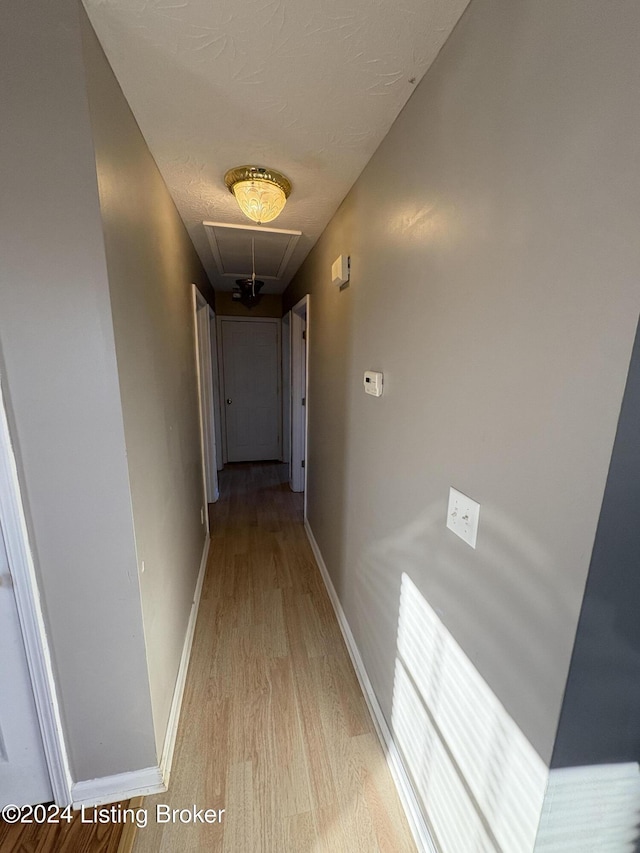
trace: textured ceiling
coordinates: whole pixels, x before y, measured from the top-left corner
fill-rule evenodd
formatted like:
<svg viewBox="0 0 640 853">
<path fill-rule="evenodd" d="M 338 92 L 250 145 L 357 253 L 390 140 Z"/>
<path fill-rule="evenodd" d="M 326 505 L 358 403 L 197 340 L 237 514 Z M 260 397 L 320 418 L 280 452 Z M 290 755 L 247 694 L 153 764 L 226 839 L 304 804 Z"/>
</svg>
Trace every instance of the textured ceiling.
<svg viewBox="0 0 640 853">
<path fill-rule="evenodd" d="M 289 177 L 294 188 L 284 211 L 273 226 L 303 231 L 283 281 L 267 283 L 263 292 L 282 291 L 357 178 L 457 22 L 469 0 L 197 0 L 84 0 L 89 16 L 216 290 L 232 288 L 232 282 L 218 275 L 202 220 L 248 224 L 222 181 L 226 169 L 247 163 L 278 169 Z"/>
</svg>

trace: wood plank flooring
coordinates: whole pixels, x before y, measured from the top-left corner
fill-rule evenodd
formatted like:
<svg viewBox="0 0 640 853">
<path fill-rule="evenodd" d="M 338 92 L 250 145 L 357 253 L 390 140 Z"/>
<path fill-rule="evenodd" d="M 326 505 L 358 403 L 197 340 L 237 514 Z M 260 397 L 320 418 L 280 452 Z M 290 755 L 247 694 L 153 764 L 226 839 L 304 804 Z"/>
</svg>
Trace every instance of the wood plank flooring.
<svg viewBox="0 0 640 853">
<path fill-rule="evenodd" d="M 80 812 L 74 812 L 72 820 L 68 823 L 64 820 L 57 824 L 21 824 L 8 824 L 0 819 L 0 853 L 130 853 L 133 841 L 131 824 L 109 823 L 105 824 L 81 823 Z M 122 809 L 129 808 L 138 809 L 141 804 L 141 798 L 120 803 Z"/>
<path fill-rule="evenodd" d="M 211 509 L 212 543 L 185 692 L 169 792 L 145 799 L 150 823 L 137 831 L 134 853 L 167 853 L 201 851 L 220 853 L 408 853 L 416 849 L 327 595 L 302 527 L 302 497 L 291 493 L 284 481 L 285 466 L 274 463 L 231 464 L 220 474 L 221 500 Z M 153 819 L 157 803 L 177 809 L 225 809 L 220 823 L 158 823 Z"/>
</svg>

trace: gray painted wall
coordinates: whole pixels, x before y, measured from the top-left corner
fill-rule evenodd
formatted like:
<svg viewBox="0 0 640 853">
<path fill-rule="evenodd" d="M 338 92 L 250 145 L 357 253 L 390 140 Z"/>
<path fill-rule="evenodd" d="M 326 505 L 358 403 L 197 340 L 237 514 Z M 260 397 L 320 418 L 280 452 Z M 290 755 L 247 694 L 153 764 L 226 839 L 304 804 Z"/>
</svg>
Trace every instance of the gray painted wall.
<svg viewBox="0 0 640 853">
<path fill-rule="evenodd" d="M 204 504 L 200 444 L 191 282 L 211 298 L 213 292 L 185 228 L 83 9 L 82 13 L 86 68 L 118 367 L 138 564 L 146 563 L 140 581 L 157 750 L 160 757 L 206 535 L 200 512 Z"/>
<path fill-rule="evenodd" d="M 638 221 L 640 216 L 638 4 L 615 3 L 615 13 L 597 0 L 574 3 L 475 0 L 286 292 L 284 310 L 311 292 L 308 482 L 308 516 L 386 716 L 390 720 L 401 573 L 408 573 L 546 763 L 551 757 L 640 306 Z M 481 502 L 478 550 L 470 549 L 445 528 L 448 487 L 452 485 Z M 339 253 L 352 255 L 352 283 L 341 292 L 330 286 L 330 265 Z M 385 391 L 380 400 L 363 395 L 362 374 L 367 368 L 384 371 Z"/>
<path fill-rule="evenodd" d="M 618 426 L 592 558 L 552 763 L 554 767 L 578 766 L 640 761 L 640 622 L 638 618 L 638 605 L 640 601 L 640 529 L 637 510 L 640 502 L 640 332 L 636 340 Z"/>
<path fill-rule="evenodd" d="M 45 3 L 34 0 L 5 0 L 0 31 L 0 72 L 2 76 L 2 102 L 0 224 L 0 337 L 13 431 L 49 634 L 74 780 L 83 780 L 155 765 L 156 759 L 122 415 L 92 138 L 84 77 L 78 9 L 75 0 Z"/>
</svg>

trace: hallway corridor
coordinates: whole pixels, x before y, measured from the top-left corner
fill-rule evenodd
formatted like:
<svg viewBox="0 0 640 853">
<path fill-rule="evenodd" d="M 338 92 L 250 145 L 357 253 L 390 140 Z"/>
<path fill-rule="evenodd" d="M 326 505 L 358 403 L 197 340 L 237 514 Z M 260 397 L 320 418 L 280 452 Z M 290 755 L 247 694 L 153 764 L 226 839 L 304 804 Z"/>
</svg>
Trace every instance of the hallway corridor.
<svg viewBox="0 0 640 853">
<path fill-rule="evenodd" d="M 227 466 L 220 476 L 221 499 L 211 510 L 212 542 L 188 675 L 169 792 L 144 800 L 151 816 L 158 802 L 174 808 L 225 809 L 220 824 L 158 824 L 150 817 L 148 826 L 138 831 L 135 853 L 174 853 L 178 851 L 223 851 L 227 853 L 343 853 L 416 850 L 320 575 L 307 542 L 302 523 L 302 495 L 289 492 L 285 466 L 277 463 L 247 463 Z"/>
</svg>

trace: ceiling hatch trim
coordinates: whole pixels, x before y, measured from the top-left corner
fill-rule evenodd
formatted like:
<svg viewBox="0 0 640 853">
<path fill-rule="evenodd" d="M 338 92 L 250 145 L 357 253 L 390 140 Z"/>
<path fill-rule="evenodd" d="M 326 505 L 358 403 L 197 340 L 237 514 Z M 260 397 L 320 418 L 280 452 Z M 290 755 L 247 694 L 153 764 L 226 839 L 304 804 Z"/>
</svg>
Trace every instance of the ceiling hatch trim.
<svg viewBox="0 0 640 853">
<path fill-rule="evenodd" d="M 265 280 L 279 280 L 284 278 L 295 248 L 302 234 L 300 230 L 289 230 L 247 225 L 234 225 L 218 222 L 202 221 L 219 274 L 225 277 L 241 278 L 251 275 L 251 238 L 255 240 L 255 254 L 256 276 Z"/>
</svg>

